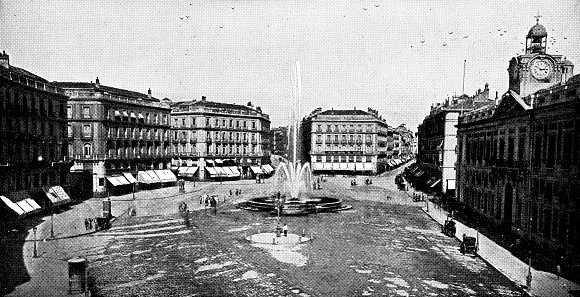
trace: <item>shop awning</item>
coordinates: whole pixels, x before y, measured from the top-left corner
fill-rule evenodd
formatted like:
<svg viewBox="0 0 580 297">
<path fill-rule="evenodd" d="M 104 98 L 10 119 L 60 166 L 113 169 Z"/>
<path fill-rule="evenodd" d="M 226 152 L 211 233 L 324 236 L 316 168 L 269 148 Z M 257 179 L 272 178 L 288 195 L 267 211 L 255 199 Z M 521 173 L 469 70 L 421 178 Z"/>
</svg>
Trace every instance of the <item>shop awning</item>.
<svg viewBox="0 0 580 297">
<path fill-rule="evenodd" d="M 396 166 L 395 165 L 394 161 L 392 159 L 388 159 L 390 160 L 387 160 L 387 164 L 392 167 Z"/>
<path fill-rule="evenodd" d="M 238 169 L 237 167 L 229 167 L 230 169 L 234 174 L 234 176 L 241 176 L 241 174 Z"/>
<path fill-rule="evenodd" d="M 53 207 L 64 205 L 71 202 L 71 199 L 61 186 L 54 186 L 52 187 L 44 187 L 42 188 L 51 202 Z"/>
<path fill-rule="evenodd" d="M 148 170 L 145 172 L 147 172 L 153 181 L 154 183 L 158 183 L 162 182 L 160 178 L 156 173 L 155 170 Z"/>
<path fill-rule="evenodd" d="M 229 177 L 233 177 L 235 176 L 234 174 L 229 167 L 222 167 L 222 168 L 227 176 Z"/>
<path fill-rule="evenodd" d="M 260 168 L 262 171 L 263 172 L 266 174 L 269 174 L 270 172 L 270 171 L 265 165 L 261 165 L 263 166 L 260 166 Z"/>
<path fill-rule="evenodd" d="M 206 160 L 206 163 L 211 166 L 213 166 L 215 164 L 214 160 Z"/>
<path fill-rule="evenodd" d="M 41 211 L 41 207 L 33 200 L 30 197 L 26 191 L 19 191 L 10 194 L 9 197 L 0 196 L 1 201 L 7 206 L 11 209 L 20 217 L 22 217 L 31 214 L 37 213 Z"/>
<path fill-rule="evenodd" d="M 135 113 L 131 112 L 130 116 L 131 114 L 131 118 L 136 118 L 136 117 Z"/>
<path fill-rule="evenodd" d="M 215 170 L 217 175 L 223 177 L 223 176 L 227 176 L 227 175 L 223 169 L 224 168 L 218 167 L 214 167 Z"/>
<path fill-rule="evenodd" d="M 137 183 L 137 181 L 134 176 L 130 173 L 123 173 L 123 175 L 127 180 L 128 182 L 132 184 Z"/>
<path fill-rule="evenodd" d="M 215 159 L 216 164 L 220 164 L 219 165 L 223 164 L 223 160 L 219 159 Z"/>
<path fill-rule="evenodd" d="M 162 182 L 161 181 L 154 172 L 153 170 L 150 170 L 146 171 L 139 171 L 138 174 L 138 179 L 137 177 L 138 182 L 143 183 L 149 184 Z"/>
<path fill-rule="evenodd" d="M 211 176 L 213 176 L 217 175 L 217 170 L 216 172 L 215 167 L 205 167 L 205 169 L 209 172 Z"/>
<path fill-rule="evenodd" d="M 123 117 L 128 117 L 129 116 L 127 112 L 128 111 L 123 111 Z"/>
<path fill-rule="evenodd" d="M 177 180 L 176 176 L 169 170 L 165 169 L 166 170 L 155 170 L 155 172 L 161 181 L 162 182 L 176 182 Z"/>
<path fill-rule="evenodd" d="M 441 182 L 441 179 L 439 179 L 435 181 L 430 187 L 434 187 Z"/>
<path fill-rule="evenodd" d="M 265 164 L 267 165 L 263 165 L 269 170 L 269 173 L 271 173 L 275 171 L 275 169 L 269 164 Z"/>
<path fill-rule="evenodd" d="M 139 113 L 138 116 L 139 119 L 144 119 L 144 117 L 142 113 Z"/>
<path fill-rule="evenodd" d="M 179 176 L 190 177 L 194 176 L 198 169 L 198 167 L 179 167 L 178 172 L 178 174 Z"/>
<path fill-rule="evenodd" d="M 113 186 L 126 185 L 131 183 L 123 176 L 108 176 L 107 179 Z"/>
<path fill-rule="evenodd" d="M 251 166 L 250 169 L 256 174 L 263 174 L 263 173 L 260 167 L 256 166 Z"/>
</svg>

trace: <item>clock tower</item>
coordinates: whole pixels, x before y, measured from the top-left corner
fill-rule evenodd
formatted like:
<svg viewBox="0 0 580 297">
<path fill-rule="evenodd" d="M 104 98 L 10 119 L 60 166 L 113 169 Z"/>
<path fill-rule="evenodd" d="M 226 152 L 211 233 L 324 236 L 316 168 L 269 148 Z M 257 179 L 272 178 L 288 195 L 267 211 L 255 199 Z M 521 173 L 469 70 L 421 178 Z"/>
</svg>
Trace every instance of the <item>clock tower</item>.
<svg viewBox="0 0 580 297">
<path fill-rule="evenodd" d="M 525 54 L 514 57 L 510 60 L 508 69 L 509 77 L 509 89 L 514 91 L 523 97 L 533 93 L 537 91 L 565 81 L 573 75 L 573 64 L 565 59 L 562 55 L 551 55 L 546 53 L 547 37 L 547 32 L 544 26 L 539 23 L 539 16 L 536 16 L 537 23 L 530 29 L 526 37 L 526 41 Z"/>
</svg>

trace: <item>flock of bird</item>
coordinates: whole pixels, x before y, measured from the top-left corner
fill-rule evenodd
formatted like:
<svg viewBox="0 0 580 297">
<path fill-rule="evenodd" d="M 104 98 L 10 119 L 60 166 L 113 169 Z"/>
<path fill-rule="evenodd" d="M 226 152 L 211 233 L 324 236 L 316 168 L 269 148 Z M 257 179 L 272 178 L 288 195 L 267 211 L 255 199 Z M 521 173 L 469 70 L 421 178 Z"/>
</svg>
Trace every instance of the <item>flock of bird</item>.
<svg viewBox="0 0 580 297">
<path fill-rule="evenodd" d="M 508 31 L 501 28 L 497 29 L 497 30 L 499 37 L 503 37 L 505 35 L 507 36 Z M 557 40 L 554 36 L 550 36 L 549 40 L 548 41 L 550 45 L 551 46 L 555 45 Z M 191 15 L 186 15 L 178 17 L 180 20 L 189 19 Z M 445 41 L 440 44 L 445 48 L 448 44 L 449 46 L 449 41 Z M 460 37 L 464 39 L 469 39 L 469 35 L 464 35 Z M 424 38 L 419 41 L 420 44 L 424 44 L 426 41 Z M 454 32 L 455 31 L 449 31 L 448 34 L 453 36 Z M 362 7 L 363 10 L 366 11 L 368 10 L 368 7 Z M 380 4 L 373 5 L 377 8 L 380 7 Z M 221 29 L 225 27 L 222 25 L 217 26 Z M 518 53 L 518 54 L 524 51 L 524 49 L 521 49 Z M 488 34 L 493 34 L 493 31 L 489 31 Z M 231 11 L 235 9 L 235 7 L 231 7 Z M 563 37 L 564 40 L 568 39 L 567 37 Z M 521 37 L 519 37 L 514 37 L 514 39 L 517 39 Z M 521 42 L 519 43 L 522 45 L 525 43 Z M 411 48 L 413 48 L 413 45 L 411 45 Z M 554 29 L 551 30 L 554 31 Z M 191 3 L 190 6 L 192 5 Z"/>
</svg>

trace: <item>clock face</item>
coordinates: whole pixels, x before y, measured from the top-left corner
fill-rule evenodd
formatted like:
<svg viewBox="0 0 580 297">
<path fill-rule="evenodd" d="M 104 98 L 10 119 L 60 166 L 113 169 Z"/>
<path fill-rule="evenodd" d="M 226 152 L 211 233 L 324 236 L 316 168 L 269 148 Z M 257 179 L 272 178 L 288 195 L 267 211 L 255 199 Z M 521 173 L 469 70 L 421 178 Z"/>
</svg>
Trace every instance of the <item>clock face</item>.
<svg viewBox="0 0 580 297">
<path fill-rule="evenodd" d="M 531 73 L 533 77 L 539 80 L 543 80 L 547 78 L 551 74 L 552 70 L 552 66 L 550 61 L 541 59 L 537 59 L 532 62 L 531 67 Z"/>
</svg>

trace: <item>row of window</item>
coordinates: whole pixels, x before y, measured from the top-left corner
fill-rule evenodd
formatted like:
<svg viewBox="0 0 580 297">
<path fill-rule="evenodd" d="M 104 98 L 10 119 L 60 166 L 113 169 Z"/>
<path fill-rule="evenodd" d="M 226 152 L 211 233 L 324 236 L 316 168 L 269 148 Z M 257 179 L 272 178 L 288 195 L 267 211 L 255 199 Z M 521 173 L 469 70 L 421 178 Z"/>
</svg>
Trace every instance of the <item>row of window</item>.
<svg viewBox="0 0 580 297">
<path fill-rule="evenodd" d="M 250 153 L 255 154 L 257 150 L 257 145 L 253 145 L 249 144 L 251 145 L 208 145 L 207 148 L 206 152 L 209 154 L 216 154 L 220 155 L 225 154 L 235 154 L 239 155 L 242 154 L 244 155 Z"/>
<path fill-rule="evenodd" d="M 44 160 L 49 162 L 62 160 L 62 156 L 66 155 L 65 146 L 62 146 L 57 143 L 33 143 L 14 141 L 7 142 L 2 140 L 0 143 L 0 163 L 19 162 L 33 162 L 38 160 L 38 157 L 42 157 Z"/>
<path fill-rule="evenodd" d="M 58 138 L 65 133 L 61 128 L 62 127 L 60 123 L 54 121 L 52 122 L 24 117 L 21 117 L 13 119 L 10 117 L 5 117 L 3 116 L 0 121 L 0 131 L 14 132 L 19 133 L 30 135 L 47 137 L 54 138 Z"/>
<path fill-rule="evenodd" d="M 317 124 L 316 128 L 316 132 L 336 132 L 363 132 L 363 125 L 361 124 L 356 125 L 352 124 L 348 125 L 344 124 L 338 125 L 340 124 L 329 124 L 325 125 L 321 124 Z M 364 126 L 364 131 L 369 132 L 374 132 L 373 125 L 371 124 L 367 124 L 365 125 Z M 322 129 L 325 128 L 324 130 Z"/>
<path fill-rule="evenodd" d="M 321 155 L 317 155 L 316 158 L 316 162 L 323 162 L 323 160 L 328 163 L 333 162 L 337 163 L 342 162 L 342 163 L 349 162 L 372 162 L 372 156 L 366 156 L 356 155 L 358 156 L 350 155 L 334 155 L 336 156 L 330 155 L 323 156 Z"/>
<path fill-rule="evenodd" d="M 248 126 L 248 120 L 220 119 L 218 118 L 212 119 L 206 116 L 205 121 L 205 127 L 219 128 L 220 127 L 225 128 L 248 129 L 249 126 L 254 130 L 257 128 L 256 121 L 251 121 Z M 187 118 L 184 117 L 180 118 L 174 118 L 173 123 L 173 127 L 179 128 L 182 127 L 188 127 L 192 128 L 194 127 L 201 126 L 201 121 L 205 118 L 199 117 L 200 118 L 193 117 Z"/>
<path fill-rule="evenodd" d="M 53 99 L 38 95 L 25 94 L 14 92 L 10 92 L 8 89 L 0 90 L 0 111 L 14 111 L 22 113 L 30 113 L 32 114 L 50 117 L 56 117 L 60 118 L 64 117 L 64 110 L 66 105 L 64 102 L 60 102 Z"/>
<path fill-rule="evenodd" d="M 28 190 L 31 188 L 37 188 L 57 184 L 64 184 L 66 181 L 59 181 L 58 173 L 54 172 L 36 172 L 32 173 L 24 171 L 20 171 L 7 176 L 5 176 L 3 181 L 0 185 L 0 192 L 5 193 L 13 192 L 23 190 Z"/>
<path fill-rule="evenodd" d="M 531 159 L 534 166 L 540 166 L 542 163 L 548 167 L 552 167 L 557 164 L 563 166 L 568 166 L 573 163 L 580 164 L 580 125 L 571 121 L 536 125 L 533 132 L 534 138 L 534 143 L 530 144 L 524 127 L 519 129 L 520 133 L 516 135 L 513 128 L 507 133 L 501 134 L 501 131 L 487 132 L 482 132 L 478 134 L 471 134 L 466 137 L 465 140 L 460 142 L 460 146 L 465 145 L 465 152 L 464 156 L 460 155 L 460 162 L 473 164 L 484 161 L 487 163 L 502 162 L 507 162 L 507 165 L 513 165 L 514 161 L 526 162 L 528 157 L 525 153 L 532 153 Z"/>
</svg>

